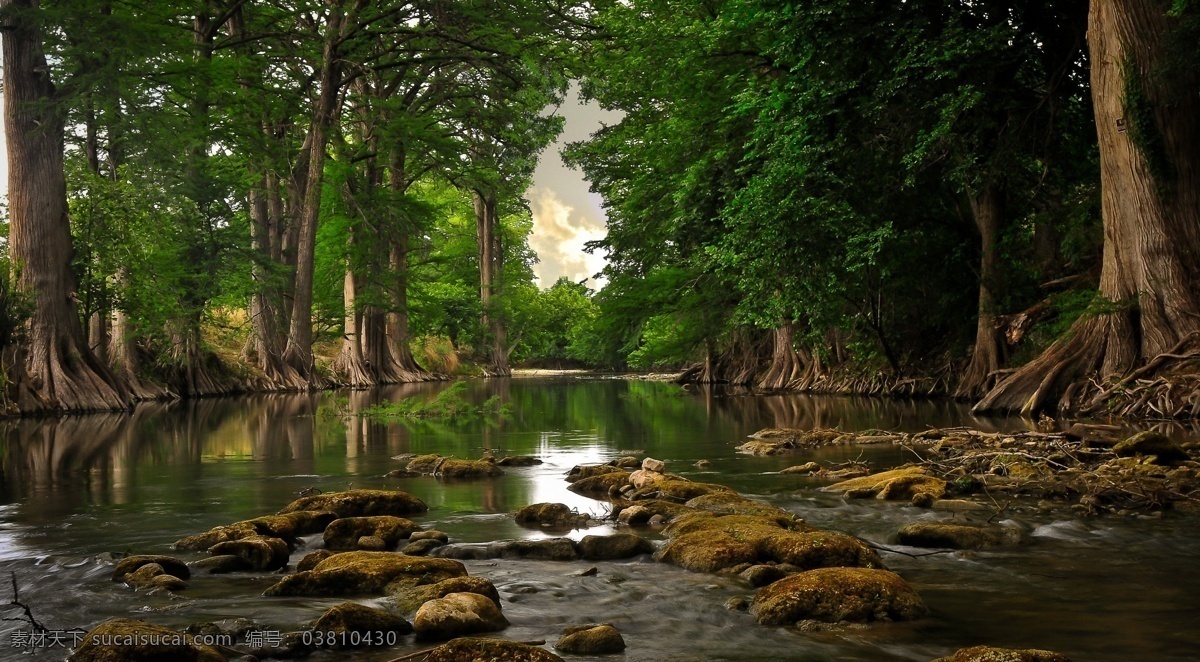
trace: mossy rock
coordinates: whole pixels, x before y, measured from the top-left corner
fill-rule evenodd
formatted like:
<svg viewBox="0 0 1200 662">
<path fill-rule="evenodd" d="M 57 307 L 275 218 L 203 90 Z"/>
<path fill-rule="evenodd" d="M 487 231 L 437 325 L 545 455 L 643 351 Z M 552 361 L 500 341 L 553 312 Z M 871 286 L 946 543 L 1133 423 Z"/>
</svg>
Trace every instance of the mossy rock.
<svg viewBox="0 0 1200 662">
<path fill-rule="evenodd" d="M 861 568 L 821 568 L 789 576 L 765 587 L 754 598 L 750 610 L 760 624 L 771 625 L 793 624 L 801 621 L 810 620 L 829 623 L 848 622 L 867 622 L 885 620 L 912 620 L 924 617 L 928 612 L 919 596 L 904 580 L 894 573 L 885 570 Z"/>
<path fill-rule="evenodd" d="M 539 503 L 524 507 L 514 512 L 514 518 L 517 523 L 557 528 L 585 528 L 590 518 L 588 515 L 575 512 L 567 505 L 560 503 Z"/>
<path fill-rule="evenodd" d="M 673 522 L 663 530 L 664 535 L 673 538 L 699 531 L 723 531 L 741 538 L 761 538 L 787 531 L 815 531 L 816 529 L 799 520 L 789 519 L 781 521 L 777 518 L 748 515 L 714 515 L 685 517 Z"/>
<path fill-rule="evenodd" d="M 279 538 L 288 543 L 289 547 L 293 546 L 297 537 L 323 531 L 326 526 L 337 517 L 333 512 L 300 510 L 279 515 L 270 515 L 215 527 L 206 532 L 183 538 L 173 543 L 173 548 L 181 550 L 206 550 L 219 543 L 259 536 Z"/>
<path fill-rule="evenodd" d="M 413 632 L 413 626 L 407 620 L 396 614 L 383 610 L 352 602 L 347 602 L 330 607 L 313 625 L 312 629 L 317 632 L 338 635 L 350 634 L 389 633 L 393 632 L 399 635 L 405 635 Z M 335 637 L 335 640 L 354 642 L 354 638 L 345 638 Z"/>
<path fill-rule="evenodd" d="M 111 579 L 115 581 L 125 581 L 126 576 L 136 571 L 144 565 L 153 564 L 159 565 L 165 573 L 184 580 L 190 579 L 191 573 L 188 565 L 180 559 L 164 555 L 134 555 L 123 558 L 115 567 Z"/>
<path fill-rule="evenodd" d="M 1119 443 L 1113 447 L 1113 451 L 1118 457 L 1147 456 L 1154 456 L 1154 463 L 1166 465 L 1190 459 L 1187 451 L 1161 433 L 1146 431 L 1138 433 Z"/>
<path fill-rule="evenodd" d="M 489 579 L 481 577 L 457 577 L 433 584 L 410 586 L 391 585 L 386 588 L 398 610 L 403 613 L 414 613 L 426 602 L 443 597 L 452 593 L 474 593 L 489 598 L 499 607 L 501 606 L 500 597 L 494 585 Z"/>
<path fill-rule="evenodd" d="M 400 553 L 413 556 L 424 556 L 429 554 L 434 550 L 447 544 L 438 539 L 421 539 L 410 542 L 400 550 Z"/>
<path fill-rule="evenodd" d="M 657 515 L 665 522 L 670 522 L 680 518 L 692 516 L 701 512 L 682 504 L 669 501 L 652 499 L 621 504 L 614 509 L 617 520 L 622 523 L 632 525 L 644 525 Z"/>
<path fill-rule="evenodd" d="M 1034 649 L 1008 649 L 985 646 L 976 646 L 967 648 L 963 648 L 948 656 L 938 658 L 932 662 L 1072 662 L 1069 658 L 1059 653 L 1051 651 Z"/>
<path fill-rule="evenodd" d="M 141 566 L 135 571 L 125 575 L 124 580 L 126 584 L 136 589 L 164 589 L 170 591 L 176 591 L 188 588 L 188 583 L 182 579 L 166 573 L 162 566 L 156 563 L 150 563 Z"/>
<path fill-rule="evenodd" d="M 225 555 L 211 556 L 189 563 L 189 567 L 196 572 L 203 572 L 209 574 L 225 574 L 235 572 L 249 571 L 253 569 L 241 557 L 236 555 L 227 554 Z"/>
<path fill-rule="evenodd" d="M 419 498 L 401 491 L 375 490 L 351 490 L 351 491 L 314 495 L 297 499 L 283 509 L 279 514 L 286 514 L 301 511 L 326 511 L 334 513 L 338 518 L 386 515 L 401 517 L 409 515 L 426 513 L 428 506 Z"/>
<path fill-rule="evenodd" d="M 407 463 L 406 470 L 410 472 L 422 475 L 433 475 L 436 471 L 438 467 L 446 458 L 443 456 L 435 454 L 426 454 L 414 457 Z"/>
<path fill-rule="evenodd" d="M 790 441 L 781 441 L 751 440 L 736 447 L 736 452 L 757 456 L 762 456 L 779 455 L 793 452 L 795 448 Z"/>
<path fill-rule="evenodd" d="M 563 635 L 553 647 L 558 650 L 571 654 L 580 655 L 598 655 L 619 653 L 625 650 L 626 645 L 619 631 L 609 623 L 573 626 L 564 629 Z"/>
<path fill-rule="evenodd" d="M 296 565 L 296 571 L 301 572 L 311 570 L 315 568 L 320 562 L 339 553 L 326 549 L 312 552 L 304 556 Z"/>
<path fill-rule="evenodd" d="M 434 649 L 424 658 L 424 662 L 563 662 L 562 658 L 542 648 L 516 642 L 494 639 L 468 638 L 456 638 Z"/>
<path fill-rule="evenodd" d="M 394 549 L 398 543 L 420 529 L 418 525 L 407 519 L 393 516 L 371 516 L 367 517 L 349 517 L 336 519 L 325 529 L 323 538 L 326 548 L 333 550 L 352 550 L 358 548 L 358 540 L 363 537 L 377 537 L 382 541 L 385 549 Z"/>
<path fill-rule="evenodd" d="M 977 549 L 985 547 L 1020 545 L 1029 542 L 1029 536 L 1024 530 L 1016 527 L 996 526 L 977 526 L 961 525 L 933 522 L 921 522 L 903 526 L 897 533 L 898 540 L 902 544 L 920 547 L 963 549 Z"/>
<path fill-rule="evenodd" d="M 573 483 L 600 475 L 611 473 L 627 473 L 620 467 L 609 464 L 601 465 L 578 465 L 569 470 L 566 479 L 568 482 Z M 641 465 L 639 460 L 636 465 Z"/>
<path fill-rule="evenodd" d="M 787 563 L 803 569 L 834 567 L 884 568 L 883 562 L 875 551 L 861 539 L 843 533 L 831 531 L 784 532 L 766 537 L 760 545 L 761 558 L 778 563 Z"/>
<path fill-rule="evenodd" d="M 892 500 L 911 500 L 916 493 L 930 494 L 935 499 L 945 495 L 947 486 L 945 481 L 926 474 L 922 467 L 912 466 L 850 479 L 825 487 L 823 491 L 840 492 L 849 496 L 874 496 L 881 499 Z"/>
<path fill-rule="evenodd" d="M 628 484 L 630 473 L 615 468 L 611 472 L 603 473 L 578 480 L 569 485 L 568 489 L 574 492 L 582 494 L 608 494 L 611 490 L 616 489 Z"/>
<path fill-rule="evenodd" d="M 738 538 L 724 531 L 714 530 L 702 530 L 680 536 L 672 540 L 655 554 L 656 560 L 677 565 L 693 572 L 718 572 L 741 564 L 754 563 L 759 559 L 758 542 Z"/>
<path fill-rule="evenodd" d="M 313 569 L 287 576 L 266 590 L 265 596 L 328 596 L 382 594 L 389 585 L 395 584 L 399 586 L 429 584 L 467 575 L 465 567 L 455 560 L 425 557 L 413 557 L 387 552 L 344 552 L 322 560 Z"/>
<path fill-rule="evenodd" d="M 185 537 L 174 542 L 172 548 L 177 550 L 194 551 L 206 550 L 219 543 L 242 539 L 253 536 L 260 535 L 256 527 L 248 521 L 243 521 L 232 524 L 215 527 L 206 532 Z"/>
<path fill-rule="evenodd" d="M 624 533 L 604 536 L 589 535 L 582 538 L 576 545 L 582 558 L 586 560 L 612 560 L 623 559 L 654 552 L 654 547 L 652 543 L 638 535 Z"/>
<path fill-rule="evenodd" d="M 189 636 L 168 628 L 130 619 L 118 618 L 106 621 L 96 626 L 84 636 L 81 643 L 68 658 L 70 662 L 225 662 L 226 657 L 211 647 L 195 644 Z"/>
<path fill-rule="evenodd" d="M 502 468 L 491 462 L 479 460 L 446 459 L 441 465 L 438 471 L 438 475 L 444 478 L 459 479 L 485 478 L 499 476 L 505 473 Z"/>
<path fill-rule="evenodd" d="M 536 457 L 530 456 L 507 456 L 497 460 L 496 465 L 503 467 L 525 467 L 543 464 L 542 460 Z"/>
<path fill-rule="evenodd" d="M 286 566 L 290 555 L 290 550 L 286 542 L 281 539 L 257 535 L 246 538 L 219 543 L 210 548 L 209 552 L 214 556 L 231 555 L 240 557 L 250 569 L 262 571 L 276 570 Z"/>
<path fill-rule="evenodd" d="M 682 504 L 698 497 L 718 493 L 734 493 L 732 489 L 722 485 L 714 484 L 693 482 L 678 478 L 670 478 L 634 491 L 629 498 L 634 501 L 642 499 L 663 499 L 677 502 Z"/>
<path fill-rule="evenodd" d="M 425 602 L 417 611 L 413 620 L 413 625 L 419 640 L 430 640 L 447 639 L 469 634 L 497 631 L 506 628 L 509 624 L 498 606 L 490 598 L 474 593 L 460 593 L 449 593 L 446 596 Z"/>
<path fill-rule="evenodd" d="M 786 521 L 796 519 L 795 515 L 775 506 L 758 501 L 746 498 L 734 492 L 717 492 L 699 496 L 688 501 L 685 505 L 692 508 L 725 514 L 748 515 L 779 519 Z"/>
</svg>

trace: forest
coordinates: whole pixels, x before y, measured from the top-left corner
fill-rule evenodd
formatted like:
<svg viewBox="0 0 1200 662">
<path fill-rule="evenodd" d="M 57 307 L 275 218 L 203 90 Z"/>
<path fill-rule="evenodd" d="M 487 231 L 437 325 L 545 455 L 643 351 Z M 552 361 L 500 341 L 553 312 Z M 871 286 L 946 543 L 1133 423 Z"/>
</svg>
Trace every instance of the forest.
<svg viewBox="0 0 1200 662">
<path fill-rule="evenodd" d="M 820 392 L 950 396 L 974 402 L 977 411 L 1112 413 L 1130 417 L 1197 417 L 1200 406 L 1200 8 L 1194 0 L 889 1 L 673 0 L 151 0 L 146 2 L 2 0 L 3 90 L 9 173 L 0 287 L 0 349 L 6 412 L 121 410 L 140 400 L 427 381 L 463 373 L 505 378 L 516 365 L 680 372 L 689 381 Z M 536 162 L 563 128 L 556 110 L 575 82 L 584 98 L 622 117 L 563 153 L 604 202 L 608 235 L 590 246 L 608 259 L 600 289 L 563 279 L 542 290 L 533 277 L 527 192 Z"/>
</svg>

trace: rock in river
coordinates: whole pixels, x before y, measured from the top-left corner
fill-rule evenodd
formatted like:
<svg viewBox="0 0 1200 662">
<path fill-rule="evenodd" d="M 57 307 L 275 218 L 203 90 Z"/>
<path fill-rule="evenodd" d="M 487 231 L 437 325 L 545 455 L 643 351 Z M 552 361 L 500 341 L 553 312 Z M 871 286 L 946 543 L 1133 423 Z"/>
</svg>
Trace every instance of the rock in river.
<svg viewBox="0 0 1200 662">
<path fill-rule="evenodd" d="M 839 492 L 854 497 L 873 496 L 880 499 L 897 500 L 911 500 L 916 493 L 930 494 L 935 499 L 945 495 L 947 485 L 945 481 L 926 474 L 922 467 L 912 466 L 878 473 L 848 480 L 825 487 L 822 491 Z"/>
<path fill-rule="evenodd" d="M 299 511 L 330 511 L 340 518 L 385 515 L 402 517 L 408 515 L 425 513 L 428 507 L 421 499 L 401 491 L 375 490 L 352 490 L 350 491 L 315 495 L 297 499 L 283 509 L 279 514 L 286 514 Z"/>
<path fill-rule="evenodd" d="M 315 631 L 327 634 L 340 635 L 352 633 L 363 634 L 395 632 L 398 636 L 413 632 L 413 627 L 407 620 L 391 612 L 352 602 L 347 602 L 330 607 L 311 627 Z M 354 642 L 355 638 L 344 638 L 346 642 Z M 343 638 L 335 636 L 335 641 L 341 641 Z"/>
<path fill-rule="evenodd" d="M 904 526 L 897 533 L 900 544 L 922 547 L 965 549 L 978 549 L 984 547 L 1016 545 L 1028 543 L 1028 536 L 1024 530 L 1017 527 L 999 526 L 975 526 L 930 522 L 921 522 Z"/>
<path fill-rule="evenodd" d="M 419 609 L 425 602 L 444 597 L 452 593 L 475 593 L 488 598 L 500 607 L 500 596 L 494 585 L 489 579 L 481 577 L 458 577 L 431 584 L 412 586 L 389 586 L 388 590 L 398 610 L 404 613 L 412 613 Z"/>
<path fill-rule="evenodd" d="M 564 630 L 563 635 L 553 647 L 558 650 L 571 654 L 582 655 L 596 655 L 620 653 L 625 650 L 626 645 L 619 631 L 610 624 L 591 624 L 568 627 Z"/>
<path fill-rule="evenodd" d="M 227 658 L 212 647 L 196 645 L 188 635 L 164 627 L 130 619 L 118 618 L 106 621 L 98 625 L 85 635 L 82 641 L 68 659 L 73 662 L 224 662 Z"/>
<path fill-rule="evenodd" d="M 331 596 L 365 594 L 380 594 L 394 586 L 415 586 L 467 575 L 465 567 L 455 560 L 421 557 L 413 557 L 387 552 L 344 552 L 323 560 L 311 570 L 288 575 L 267 590 L 263 595 L 272 596 Z"/>
<path fill-rule="evenodd" d="M 323 538 L 326 548 L 333 550 L 352 550 L 358 548 L 358 540 L 363 537 L 375 537 L 381 540 L 385 549 L 394 549 L 398 543 L 420 529 L 418 525 L 407 519 L 393 516 L 372 516 L 368 517 L 349 517 L 336 519 L 325 529 Z"/>
<path fill-rule="evenodd" d="M 417 611 L 413 623 L 418 639 L 447 639 L 468 634 L 497 631 L 510 625 L 495 603 L 490 598 L 474 593 L 451 593 L 443 597 L 426 602 Z"/>
<path fill-rule="evenodd" d="M 932 662 L 1072 662 L 1066 656 L 1052 651 L 1033 649 L 1024 649 L 1020 650 L 997 648 L 986 646 L 977 646 L 960 649 L 951 655 L 939 658 Z"/>
<path fill-rule="evenodd" d="M 215 556 L 230 555 L 239 557 L 249 569 L 264 571 L 280 569 L 286 566 L 290 555 L 290 551 L 286 543 L 281 539 L 262 536 L 252 536 L 246 538 L 219 543 L 209 549 L 210 553 Z"/>
<path fill-rule="evenodd" d="M 475 638 L 457 638 L 432 650 L 424 659 L 425 662 L 463 662 L 468 661 L 495 662 L 563 662 L 562 658 L 542 648 L 511 641 Z"/>
<path fill-rule="evenodd" d="M 166 573 L 185 580 L 190 578 L 190 571 L 186 563 L 174 557 L 162 555 L 135 555 L 126 557 L 119 562 L 115 568 L 112 577 L 112 581 L 124 581 L 127 575 L 134 572 L 144 565 L 153 564 L 159 565 Z"/>
<path fill-rule="evenodd" d="M 784 578 L 762 589 L 755 597 L 750 609 L 760 624 L 773 625 L 792 624 L 807 620 L 834 623 L 843 621 L 864 622 L 883 620 L 913 620 L 925 616 L 927 611 L 920 598 L 912 588 L 896 574 L 885 570 L 858 568 L 822 568 L 801 573 Z"/>
<path fill-rule="evenodd" d="M 514 518 L 517 523 L 524 524 L 535 524 L 540 526 L 556 528 L 585 528 L 590 518 L 588 515 L 579 513 L 562 503 L 539 503 L 523 507 L 514 513 Z"/>
<path fill-rule="evenodd" d="M 589 535 L 582 538 L 577 544 L 578 551 L 582 558 L 588 560 L 610 560 L 623 559 L 654 552 L 653 544 L 640 536 L 632 534 L 615 534 L 606 536 Z"/>
<path fill-rule="evenodd" d="M 1161 433 L 1147 431 L 1138 433 L 1119 443 L 1113 448 L 1113 452 L 1119 457 L 1129 457 L 1138 455 L 1155 457 L 1155 463 L 1166 465 L 1189 459 L 1188 453 L 1184 449 Z"/>
</svg>

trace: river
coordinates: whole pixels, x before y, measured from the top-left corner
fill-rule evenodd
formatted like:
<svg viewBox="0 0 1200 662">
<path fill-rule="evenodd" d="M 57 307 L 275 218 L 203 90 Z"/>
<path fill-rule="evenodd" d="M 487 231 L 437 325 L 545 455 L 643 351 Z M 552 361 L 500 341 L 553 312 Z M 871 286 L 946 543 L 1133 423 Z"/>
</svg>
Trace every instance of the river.
<svg viewBox="0 0 1200 662">
<path fill-rule="evenodd" d="M 0 423 L 5 436 L 0 506 L 0 604 L 11 599 L 7 578 L 15 572 L 22 600 L 50 630 L 86 629 L 110 616 L 134 617 L 173 627 L 240 616 L 279 630 L 298 630 L 339 599 L 261 597 L 278 576 L 267 574 L 193 576 L 190 587 L 173 597 L 145 595 L 110 580 L 114 553 L 168 553 L 173 540 L 220 525 L 277 511 L 304 489 L 399 488 L 423 498 L 431 508 L 417 523 L 447 532 L 458 543 L 548 535 L 513 523 L 510 511 L 535 502 L 560 502 L 603 517 L 605 504 L 570 493 L 563 478 L 572 465 L 607 461 L 632 448 L 667 462 L 668 470 L 696 480 L 720 483 L 798 514 L 814 525 L 847 532 L 895 549 L 889 538 L 906 522 L 950 516 L 894 503 L 849 500 L 820 491 L 817 479 L 776 473 L 795 463 L 860 459 L 880 470 L 906 461 L 900 447 L 837 447 L 786 457 L 747 457 L 733 450 L 748 434 L 765 427 L 919 430 L 956 424 L 1003 431 L 1027 428 L 1023 419 L 974 419 L 966 406 L 950 402 L 791 395 L 758 396 L 717 391 L 688 392 L 670 384 L 612 378 L 540 377 L 469 382 L 468 396 L 477 402 L 494 395 L 512 406 L 504 418 L 386 423 L 333 413 L 344 402 L 352 412 L 381 400 L 431 395 L 444 384 L 409 385 L 368 392 L 257 396 L 143 406 L 131 414 Z M 754 594 L 736 578 L 694 573 L 649 560 L 599 562 L 466 561 L 469 572 L 495 582 L 512 625 L 499 637 L 554 642 L 565 625 L 610 621 L 625 635 L 627 660 L 926 660 L 972 644 L 1054 649 L 1078 660 L 1200 660 L 1200 526 L 1185 516 L 1074 519 L 1068 511 L 1041 511 L 1032 503 L 1015 503 L 1002 515 L 1031 530 L 1033 545 L 990 551 L 913 557 L 884 552 L 884 561 L 918 590 L 933 614 L 922 621 L 814 633 L 758 626 L 750 615 L 722 607 L 728 598 Z M 444 482 L 431 477 L 383 478 L 401 453 L 435 453 L 473 459 L 485 452 L 538 455 L 545 463 L 482 481 Z M 0 621 L 0 659 L 63 659 L 65 647 L 17 648 L 24 623 Z M 387 660 L 425 647 L 407 637 L 395 648 L 320 654 L 308 659 Z M 320 545 L 318 535 L 293 555 L 293 562 Z M 596 527 L 571 536 L 612 532 L 610 527 Z M 596 576 L 577 576 L 590 565 L 599 568 Z M 712 463 L 702 471 L 692 465 L 702 458 Z"/>
</svg>

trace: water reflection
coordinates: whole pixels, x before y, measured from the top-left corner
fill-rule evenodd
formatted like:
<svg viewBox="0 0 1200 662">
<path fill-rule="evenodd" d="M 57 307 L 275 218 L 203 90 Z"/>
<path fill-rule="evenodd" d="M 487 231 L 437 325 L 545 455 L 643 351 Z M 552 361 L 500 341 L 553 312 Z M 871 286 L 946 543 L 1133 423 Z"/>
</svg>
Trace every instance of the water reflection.
<svg viewBox="0 0 1200 662">
<path fill-rule="evenodd" d="M 852 459 L 860 453 L 880 467 L 906 459 L 896 448 L 826 448 L 805 456 L 750 458 L 733 453 L 746 435 L 764 427 L 916 430 L 961 424 L 993 431 L 1027 428 L 1034 423 L 1016 418 L 980 420 L 959 402 L 786 395 L 759 396 L 726 389 L 685 390 L 670 384 L 640 381 L 543 378 L 468 382 L 467 398 L 476 403 L 495 396 L 511 407 L 511 415 L 462 419 L 385 421 L 357 415 L 379 403 L 410 397 L 433 398 L 446 384 L 416 384 L 369 391 L 215 399 L 141 407 L 130 415 L 0 422 L 0 576 L 11 570 L 36 588 L 39 609 L 70 627 L 159 607 L 153 621 L 174 625 L 244 613 L 289 628 L 310 618 L 323 601 L 268 601 L 259 596 L 270 576 L 197 579 L 183 603 L 151 599 L 108 581 L 109 567 L 92 560 L 99 552 L 166 552 L 171 541 L 213 526 L 276 511 L 307 486 L 329 491 L 355 487 L 404 489 L 425 499 L 432 508 L 420 521 L 465 542 L 549 535 L 517 526 L 506 513 L 533 502 L 556 501 L 600 515 L 606 506 L 567 491 L 562 476 L 574 464 L 609 460 L 623 450 L 639 449 L 670 462 L 671 470 L 694 479 L 719 482 L 773 501 L 815 523 L 885 542 L 901 523 L 921 513 L 901 506 L 858 503 L 817 492 L 815 480 L 773 472 L 797 461 Z M 980 606 L 975 590 L 1003 596 L 1016 576 L 1069 575 L 1084 564 L 1099 574 L 1122 547 L 1140 541 L 1139 555 L 1161 572 L 1126 575 L 1161 604 L 1140 604 L 1134 618 L 1147 637 L 1185 630 L 1187 594 L 1200 586 L 1196 571 L 1171 560 L 1195 556 L 1198 539 L 1177 525 L 1115 521 L 1121 531 L 1107 539 L 1052 534 L 1065 526 L 1037 520 L 1039 543 L 1029 550 L 977 558 L 887 559 L 923 592 L 939 617 L 927 623 L 848 635 L 810 635 L 753 627 L 748 616 L 722 610 L 724 598 L 747 591 L 735 582 L 650 563 L 605 565 L 598 579 L 578 580 L 576 566 L 506 562 L 472 569 L 497 581 L 514 627 L 506 636 L 541 639 L 556 633 L 565 614 L 586 614 L 594 620 L 627 620 L 633 656 L 657 660 L 676 653 L 696 658 L 925 659 L 974 641 L 970 628 L 1020 644 L 1062 648 L 1092 658 L 1122 659 L 1140 640 L 1116 637 L 1115 611 L 1082 642 L 1070 633 L 1035 627 L 1042 615 L 1029 605 L 1043 601 L 1079 618 L 1093 610 L 1087 603 L 1132 598 L 1089 574 L 1071 601 L 1059 597 L 1068 583 L 1022 580 L 1022 590 Z M 384 478 L 402 452 L 476 457 L 486 452 L 538 455 L 546 464 L 512 469 L 496 480 L 449 482 L 428 478 Z M 505 589 L 528 584 L 543 588 L 531 595 Z M 1196 642 L 1188 635 L 1179 637 L 1172 652 Z M 14 626 L 0 624 L 0 647 Z M 712 461 L 709 470 L 691 466 L 700 458 Z M 355 659 L 392 659 L 394 652 Z M 1022 622 L 1022 630 L 1012 635 L 1011 622 Z"/>
</svg>

